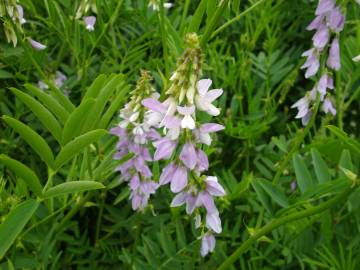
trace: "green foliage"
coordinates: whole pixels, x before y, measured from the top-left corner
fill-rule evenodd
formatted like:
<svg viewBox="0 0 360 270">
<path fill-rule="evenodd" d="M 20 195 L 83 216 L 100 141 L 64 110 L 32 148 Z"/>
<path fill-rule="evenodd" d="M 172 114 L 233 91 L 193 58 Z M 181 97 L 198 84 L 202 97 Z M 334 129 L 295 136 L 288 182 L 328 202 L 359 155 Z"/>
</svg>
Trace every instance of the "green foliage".
<svg viewBox="0 0 360 270">
<path fill-rule="evenodd" d="M 225 264 L 229 269 L 359 269 L 360 233 L 360 191 L 358 187 L 360 160 L 359 124 L 360 86 L 360 65 L 350 60 L 360 53 L 360 7 L 353 1 L 340 1 L 347 15 L 345 29 L 340 35 L 342 69 L 336 73 L 335 90 L 337 113 L 335 117 L 318 112 L 311 125 L 305 128 L 295 118 L 295 110 L 290 109 L 291 105 L 313 87 L 314 82 L 303 78 L 301 53 L 311 47 L 311 33 L 304 29 L 314 17 L 316 1 L 255 0 L 209 1 L 173 1 L 173 8 L 155 11 L 148 7 L 148 0 L 96 1 L 98 11 L 94 33 L 86 31 L 82 20 L 73 18 L 81 1 L 27 1 L 21 1 L 28 22 L 23 26 L 26 35 L 48 45 L 46 51 L 34 51 L 18 32 L 19 45 L 15 48 L 0 39 L 0 112 L 2 116 L 0 126 L 0 269 L 215 269 Z M 184 208 L 169 208 L 172 195 L 166 188 L 159 188 L 159 193 L 142 214 L 133 212 L 129 199 L 130 191 L 115 168 L 132 158 L 132 154 L 125 155 L 121 160 L 113 160 L 117 140 L 106 131 L 118 123 L 118 112 L 128 100 L 141 68 L 149 70 L 154 78 L 153 85 L 162 96 L 167 89 L 170 76 L 176 65 L 176 58 L 186 49 L 183 40 L 187 32 L 196 32 L 200 37 L 204 62 L 203 77 L 212 79 L 214 87 L 223 88 L 224 92 L 217 105 L 222 111 L 216 120 L 227 128 L 213 137 L 213 146 L 202 149 L 208 154 L 210 163 L 209 175 L 217 175 L 228 195 L 217 201 L 224 231 L 217 237 L 215 251 L 203 259 L 199 255 L 200 242 L 191 218 L 184 215 Z M 63 86 L 55 84 L 56 71 L 60 71 L 68 77 Z M 163 164 L 154 161 L 152 169 L 155 179 L 162 172 Z M 41 80 L 48 85 L 48 89 L 41 89 L 35 85 Z M 200 119 L 212 121 L 201 114 Z"/>
</svg>

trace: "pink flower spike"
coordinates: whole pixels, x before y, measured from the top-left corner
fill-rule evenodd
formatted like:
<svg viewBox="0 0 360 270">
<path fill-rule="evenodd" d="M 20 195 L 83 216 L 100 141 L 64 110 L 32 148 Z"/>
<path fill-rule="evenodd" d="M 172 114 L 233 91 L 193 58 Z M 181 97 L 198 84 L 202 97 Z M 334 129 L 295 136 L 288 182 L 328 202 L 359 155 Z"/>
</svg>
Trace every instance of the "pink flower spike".
<svg viewBox="0 0 360 270">
<path fill-rule="evenodd" d="M 94 16 L 85 16 L 87 17 L 83 17 L 83 20 L 85 24 L 87 30 L 90 32 L 94 31 L 94 26 L 96 22 L 96 17 Z"/>
<path fill-rule="evenodd" d="M 335 6 L 335 0 L 320 0 L 316 10 L 315 13 L 317 15 L 321 15 L 326 13 L 332 10 Z"/>
<path fill-rule="evenodd" d="M 29 41 L 32 47 L 36 50 L 43 50 L 47 48 L 47 46 L 38 42 L 34 40 L 29 38 Z"/>
<path fill-rule="evenodd" d="M 203 79 L 198 81 L 198 93 L 201 95 L 205 95 L 208 91 L 208 90 L 210 87 L 212 83 L 212 80 L 210 79 Z"/>
<path fill-rule="evenodd" d="M 191 115 L 192 114 L 195 112 L 195 106 L 185 107 L 177 106 L 177 110 L 180 114 L 184 115 L 184 117 L 181 121 L 181 127 L 183 128 L 194 129 L 195 127 L 195 122 Z"/>
</svg>

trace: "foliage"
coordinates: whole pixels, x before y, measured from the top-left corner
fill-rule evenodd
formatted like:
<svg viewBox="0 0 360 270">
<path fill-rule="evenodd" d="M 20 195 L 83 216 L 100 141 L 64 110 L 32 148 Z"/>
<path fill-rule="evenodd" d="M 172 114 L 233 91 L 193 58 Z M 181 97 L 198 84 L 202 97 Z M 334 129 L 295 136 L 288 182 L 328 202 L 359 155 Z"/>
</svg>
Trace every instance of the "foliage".
<svg viewBox="0 0 360 270">
<path fill-rule="evenodd" d="M 318 115 L 311 126 L 304 127 L 294 118 L 295 112 L 289 107 L 313 85 L 303 77 L 301 53 L 311 44 L 311 34 L 304 30 L 313 17 L 316 4 L 311 0 L 292 1 L 278 0 L 218 1 L 175 1 L 173 8 L 153 11 L 146 0 L 97 1 L 97 19 L 94 32 L 88 32 L 81 21 L 74 18 L 80 1 L 40 1 L 22 0 L 25 16 L 30 23 L 22 26 L 23 31 L 48 45 L 45 51 L 34 51 L 19 32 L 17 47 L 0 40 L 0 109 L 2 116 L 0 126 L 0 269 L 215 269 L 226 266 L 230 269 L 359 269 L 360 229 L 358 175 L 360 166 L 359 117 L 360 65 L 350 60 L 360 52 L 360 6 L 353 1 L 340 0 L 347 13 L 346 25 L 340 39 L 342 67 L 336 76 L 336 116 Z M 224 93 L 217 105 L 222 109 L 218 120 L 226 129 L 218 133 L 213 146 L 206 149 L 211 165 L 209 172 L 219 178 L 227 193 L 218 203 L 224 231 L 218 236 L 215 251 L 203 259 L 199 252 L 200 243 L 191 219 L 183 214 L 183 209 L 170 208 L 171 193 L 161 187 L 145 212 L 134 212 L 128 199 L 129 189 L 114 169 L 132 156 L 113 161 L 116 139 L 106 132 L 118 123 L 118 112 L 128 100 L 141 69 L 149 70 L 154 78 L 153 86 L 163 95 L 169 83 L 168 79 L 175 68 L 177 59 L 185 49 L 184 38 L 189 31 L 200 34 L 204 63 L 203 74 L 213 79 L 215 85 L 223 87 Z M 64 85 L 58 88 L 52 81 L 57 69 L 68 76 Z M 154 162 L 151 168 L 157 178 L 161 172 L 158 163 Z M 47 90 L 38 89 L 37 83 L 40 79 L 49 85 Z M 233 265 L 223 265 L 234 257 Z"/>
</svg>

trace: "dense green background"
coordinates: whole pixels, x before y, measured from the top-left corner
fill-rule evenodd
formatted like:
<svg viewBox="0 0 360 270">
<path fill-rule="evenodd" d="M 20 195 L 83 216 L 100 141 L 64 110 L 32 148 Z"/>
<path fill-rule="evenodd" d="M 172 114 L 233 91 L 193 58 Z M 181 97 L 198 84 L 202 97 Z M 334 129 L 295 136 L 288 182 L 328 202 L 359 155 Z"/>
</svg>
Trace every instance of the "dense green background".
<svg viewBox="0 0 360 270">
<path fill-rule="evenodd" d="M 319 205 L 350 188 L 349 176 L 358 173 L 360 148 L 359 140 L 360 66 L 350 60 L 360 53 L 360 6 L 354 1 L 340 1 L 346 11 L 347 22 L 340 38 L 341 46 L 342 69 L 336 76 L 338 114 L 335 118 L 319 112 L 313 125 L 304 131 L 300 122 L 294 119 L 296 111 L 288 108 L 314 85 L 303 77 L 301 53 L 311 47 L 312 32 L 304 30 L 314 16 L 317 1 L 301 0 L 229 0 L 218 20 L 213 19 L 219 10 L 216 1 L 176 1 L 173 8 L 156 12 L 149 8 L 145 0 L 97 1 L 98 13 L 94 32 L 87 32 L 81 21 L 73 20 L 79 1 L 22 0 L 28 23 L 24 25 L 25 34 L 47 45 L 46 51 L 34 51 L 19 34 L 19 45 L 15 48 L 5 42 L 1 32 L 0 55 L 0 113 L 7 116 L 0 121 L 0 169 L 0 254 L 0 268 L 13 269 L 217 269 L 246 239 L 272 220 Z M 225 89 L 219 103 L 223 113 L 216 120 L 226 126 L 207 151 L 210 156 L 210 175 L 217 175 L 228 193 L 218 203 L 224 231 L 217 238 L 217 246 L 214 253 L 205 258 L 200 258 L 198 241 L 192 222 L 183 209 L 169 209 L 172 195 L 167 188 L 161 188 L 146 213 L 134 213 L 128 200 L 128 184 L 119 182 L 119 175 L 112 172 L 116 164 L 110 160 L 116 139 L 103 132 L 116 124 L 118 110 L 127 102 L 128 94 L 133 88 L 141 69 L 151 70 L 156 90 L 163 91 L 183 49 L 183 38 L 188 31 L 207 36 L 202 45 L 204 60 L 203 70 L 204 78 L 212 78 L 215 87 Z M 251 244 L 248 251 L 237 257 L 235 269 L 360 269 L 360 203 L 360 191 L 356 190 L 343 198 L 331 208 L 306 218 L 287 223 Z M 63 87 L 42 92 L 34 88 L 39 80 L 49 79 L 57 70 L 61 70 L 69 78 Z M 50 187 L 77 180 L 89 180 L 80 187 L 59 186 L 66 195 L 53 197 Z M 77 189 L 103 189 L 68 194 Z M 296 180 L 299 188 L 292 192 L 290 184 Z M 66 145 L 70 140 L 85 133 L 71 145 Z M 70 93 L 69 100 L 61 93 L 65 90 Z M 156 163 L 153 169 L 157 176 L 160 170 Z M 48 193 L 40 191 L 47 182 Z M 26 164 L 25 169 L 13 160 Z M 39 134 L 31 134 L 28 127 Z"/>
</svg>

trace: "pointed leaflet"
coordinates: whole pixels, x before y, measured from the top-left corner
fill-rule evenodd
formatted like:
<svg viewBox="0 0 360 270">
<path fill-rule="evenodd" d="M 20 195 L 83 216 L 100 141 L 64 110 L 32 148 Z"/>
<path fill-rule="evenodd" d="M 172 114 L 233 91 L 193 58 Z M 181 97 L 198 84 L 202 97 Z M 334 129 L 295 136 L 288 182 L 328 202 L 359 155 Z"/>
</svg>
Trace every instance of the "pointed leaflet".
<svg viewBox="0 0 360 270">
<path fill-rule="evenodd" d="M 289 205 L 287 198 L 282 190 L 276 186 L 272 184 L 272 183 L 265 179 L 255 179 L 252 181 L 256 181 L 270 197 L 272 199 L 281 206 L 284 207 L 288 207 Z"/>
<path fill-rule="evenodd" d="M 100 91 L 103 87 L 106 81 L 109 81 L 111 76 L 115 76 L 114 75 L 110 75 L 110 77 L 108 77 L 104 74 L 101 74 L 95 79 L 89 88 L 86 92 L 83 98 L 83 100 L 85 100 L 89 98 L 93 98 L 95 99 L 98 95 Z"/>
<path fill-rule="evenodd" d="M 354 172 L 354 168 L 351 157 L 350 151 L 346 149 L 344 149 L 341 154 L 340 161 L 339 159 L 339 164 L 340 168 L 343 168 L 352 172 Z M 339 173 L 341 177 L 347 178 L 347 176 L 343 170 L 339 170 L 341 171 Z"/>
<path fill-rule="evenodd" d="M 328 168 L 325 162 L 322 158 L 319 152 L 314 148 L 312 149 L 311 150 L 312 160 L 316 175 L 319 182 L 320 183 L 324 183 L 330 181 L 331 179 L 330 173 Z"/>
<path fill-rule="evenodd" d="M 70 193 L 74 193 L 91 190 L 100 189 L 105 188 L 106 187 L 102 184 L 98 182 L 94 181 L 74 181 L 70 182 L 66 182 L 50 188 L 46 191 L 44 192 L 43 197 L 45 198 L 49 198 L 66 194 Z"/>
<path fill-rule="evenodd" d="M 70 141 L 73 138 L 81 134 L 81 131 L 85 121 L 84 120 L 91 116 L 90 112 L 95 103 L 95 99 L 89 98 L 81 103 L 70 115 L 65 124 L 64 127 L 62 134 L 62 144 L 64 145 Z"/>
<path fill-rule="evenodd" d="M 11 127 L 20 134 L 20 135 L 31 147 L 40 157 L 47 165 L 48 167 L 52 168 L 53 166 L 54 159 L 52 151 L 44 139 L 37 133 L 29 127 L 21 122 L 13 118 L 7 116 L 3 116 L 4 121 Z"/>
<path fill-rule="evenodd" d="M 108 131 L 99 129 L 97 130 L 90 131 L 85 134 L 82 135 L 75 138 L 63 147 L 58 155 L 55 160 L 55 164 L 54 166 L 57 171 L 60 168 L 66 163 L 71 160 L 74 156 L 78 154 L 87 146 L 97 141 L 103 136 L 107 134 L 107 132 Z"/>
<path fill-rule="evenodd" d="M 44 126 L 44 127 L 50 131 L 50 132 L 59 143 L 61 139 L 61 128 L 58 122 L 54 116 L 40 103 L 32 97 L 27 94 L 20 91 L 14 88 L 11 88 L 11 91 L 33 112 Z"/>
<path fill-rule="evenodd" d="M 301 191 L 301 193 L 304 193 L 308 188 L 312 187 L 312 181 L 310 173 L 306 167 L 305 163 L 304 162 L 299 154 L 294 154 L 293 157 L 293 163 L 295 171 L 296 177 L 297 182 L 299 187 Z"/>
<path fill-rule="evenodd" d="M 51 111 L 57 118 L 61 123 L 65 123 L 68 117 L 69 117 L 69 113 L 55 98 L 36 87 L 30 84 L 25 84 L 24 87 L 28 90 L 34 95 L 41 101 L 43 105 L 45 105 L 47 109 Z"/>
<path fill-rule="evenodd" d="M 31 190 L 39 197 L 43 196 L 42 195 L 42 186 L 40 182 L 40 181 L 36 175 L 30 168 L 18 161 L 7 156 L 2 154 L 1 156 L 0 154 L 0 162 L 11 169 L 14 173 L 23 179 L 26 184 L 29 188 Z"/>
<path fill-rule="evenodd" d="M 0 260 L 4 256 L 7 250 L 8 250 L 35 212 L 39 205 L 38 201 L 32 200 L 28 200 L 18 205 L 6 216 L 4 221 L 0 225 Z"/>
<path fill-rule="evenodd" d="M 273 215 L 273 212 L 271 204 L 269 200 L 269 198 L 267 194 L 262 187 L 256 180 L 252 179 L 251 182 L 251 184 L 255 191 L 260 201 L 263 205 L 270 215 Z"/>
</svg>

